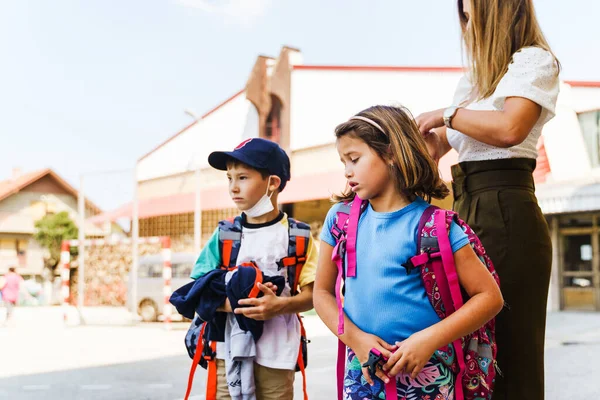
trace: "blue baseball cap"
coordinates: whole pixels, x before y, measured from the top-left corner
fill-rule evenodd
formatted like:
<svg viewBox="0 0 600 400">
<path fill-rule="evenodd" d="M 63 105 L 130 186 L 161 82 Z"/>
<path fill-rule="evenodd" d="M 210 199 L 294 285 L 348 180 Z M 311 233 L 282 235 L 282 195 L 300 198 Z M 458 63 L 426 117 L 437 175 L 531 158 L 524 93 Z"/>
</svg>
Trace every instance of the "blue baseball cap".
<svg viewBox="0 0 600 400">
<path fill-rule="evenodd" d="M 290 161 L 288 156 L 284 150 L 276 143 L 267 139 L 257 138 L 252 138 L 242 141 L 232 152 L 225 152 L 221 151 L 213 152 L 209 155 L 208 160 L 209 164 L 214 168 L 220 170 L 227 170 L 227 161 L 231 159 L 237 160 L 253 168 L 266 170 L 269 174 L 277 176 L 281 179 L 281 184 L 278 191 L 282 191 L 290 179 Z"/>
</svg>

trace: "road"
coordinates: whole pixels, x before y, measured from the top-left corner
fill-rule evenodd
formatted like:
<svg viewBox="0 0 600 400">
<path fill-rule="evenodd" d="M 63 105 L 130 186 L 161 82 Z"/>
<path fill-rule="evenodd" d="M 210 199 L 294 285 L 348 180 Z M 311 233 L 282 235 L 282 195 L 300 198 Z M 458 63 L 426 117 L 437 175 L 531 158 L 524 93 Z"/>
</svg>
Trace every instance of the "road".
<svg viewBox="0 0 600 400">
<path fill-rule="evenodd" d="M 183 398 L 191 363 L 183 346 L 186 324 L 174 324 L 173 329 L 167 331 L 162 324 L 132 324 L 126 320 L 124 312 L 107 310 L 93 318 L 87 318 L 87 326 L 64 326 L 60 308 L 23 308 L 17 310 L 15 321 L 9 326 L 0 329 L 0 399 L 46 400 L 97 399 L 128 400 L 132 399 L 173 400 Z M 547 400 L 596 398 L 600 385 L 597 379 L 600 374 L 600 365 L 596 362 L 600 357 L 600 314 L 563 312 L 549 314 L 546 351 L 547 377 Z M 309 348 L 308 389 L 310 399 L 335 399 L 335 372 L 336 340 L 315 316 L 306 316 L 306 325 L 312 342 Z M 191 399 L 204 399 L 205 371 L 198 368 Z M 296 398 L 301 398 L 301 374 L 296 374 Z"/>
</svg>

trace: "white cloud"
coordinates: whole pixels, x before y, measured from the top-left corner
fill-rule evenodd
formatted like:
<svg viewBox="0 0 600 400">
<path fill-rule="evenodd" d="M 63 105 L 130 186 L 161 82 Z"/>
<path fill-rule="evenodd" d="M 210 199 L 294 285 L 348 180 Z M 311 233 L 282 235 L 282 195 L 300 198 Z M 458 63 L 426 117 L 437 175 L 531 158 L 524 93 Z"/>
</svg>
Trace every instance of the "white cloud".
<svg viewBox="0 0 600 400">
<path fill-rule="evenodd" d="M 184 6 L 198 9 L 210 14 L 222 15 L 226 21 L 244 25 L 250 25 L 264 15 L 269 7 L 272 0 L 177 0 L 178 3 Z"/>
</svg>

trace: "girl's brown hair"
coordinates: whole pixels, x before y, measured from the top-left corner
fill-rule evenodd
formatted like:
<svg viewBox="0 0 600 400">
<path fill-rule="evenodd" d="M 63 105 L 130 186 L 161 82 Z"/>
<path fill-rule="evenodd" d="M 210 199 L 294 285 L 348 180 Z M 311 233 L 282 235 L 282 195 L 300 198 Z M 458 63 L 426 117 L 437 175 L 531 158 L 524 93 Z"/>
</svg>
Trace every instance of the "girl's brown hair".
<svg viewBox="0 0 600 400">
<path fill-rule="evenodd" d="M 546 50 L 553 54 L 537 20 L 532 0 L 457 0 L 458 12 L 461 28 L 471 72 L 471 81 L 476 89 L 477 100 L 488 98 L 494 93 L 499 82 L 507 71 L 514 53 L 525 47 L 538 47 Z M 467 26 L 469 20 L 463 11 L 463 5 L 465 1 L 469 1 L 471 5 L 469 30 Z M 557 72 L 560 71 L 560 64 L 556 58 Z"/>
<path fill-rule="evenodd" d="M 415 195 L 423 197 L 428 202 L 431 198 L 444 199 L 450 192 L 440 176 L 437 165 L 429 155 L 426 144 L 410 112 L 404 107 L 383 106 L 378 105 L 359 112 L 357 116 L 366 118 L 376 123 L 382 128 L 383 132 L 373 125 L 363 120 L 352 119 L 337 126 L 335 130 L 335 135 L 337 139 L 345 136 L 362 140 L 384 160 L 393 162 L 391 169 L 391 175 L 396 187 L 397 191 L 411 197 Z M 355 196 L 348 186 L 342 194 L 333 196 L 333 201 L 351 201 Z"/>
</svg>

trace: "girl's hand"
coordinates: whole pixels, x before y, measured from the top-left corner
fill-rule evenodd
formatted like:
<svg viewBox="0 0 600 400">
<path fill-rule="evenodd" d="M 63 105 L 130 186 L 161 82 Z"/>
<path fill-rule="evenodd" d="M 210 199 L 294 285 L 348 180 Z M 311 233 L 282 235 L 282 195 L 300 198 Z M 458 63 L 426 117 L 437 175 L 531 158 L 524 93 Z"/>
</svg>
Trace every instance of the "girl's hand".
<svg viewBox="0 0 600 400">
<path fill-rule="evenodd" d="M 419 115 L 415 120 L 418 126 L 421 133 L 425 134 L 433 129 L 438 128 L 444 126 L 443 115 L 445 109 L 444 108 L 424 113 Z"/>
<path fill-rule="evenodd" d="M 392 355 L 392 351 L 396 350 L 396 346 L 389 345 L 387 342 L 374 335 L 363 332 L 360 332 L 353 341 L 353 346 L 350 346 L 354 352 L 361 366 L 368 361 L 370 351 L 374 348 L 380 351 L 382 355 L 388 358 Z M 367 367 L 362 367 L 362 372 L 365 379 L 370 385 L 374 384 L 373 380 Z M 380 369 L 378 369 L 375 375 L 386 383 L 389 381 L 389 377 Z"/>
<path fill-rule="evenodd" d="M 421 331 L 414 334 L 402 342 L 396 342 L 398 348 L 383 367 L 383 369 L 389 376 L 395 376 L 404 371 L 405 373 L 410 374 L 411 378 L 415 379 L 426 364 L 430 359 L 437 348 L 434 339 L 425 331 Z"/>
</svg>

